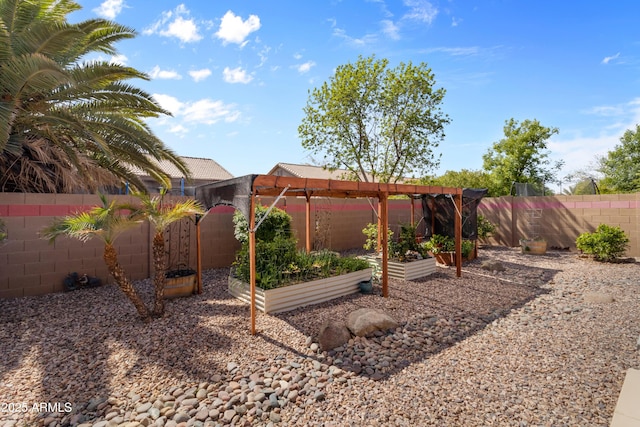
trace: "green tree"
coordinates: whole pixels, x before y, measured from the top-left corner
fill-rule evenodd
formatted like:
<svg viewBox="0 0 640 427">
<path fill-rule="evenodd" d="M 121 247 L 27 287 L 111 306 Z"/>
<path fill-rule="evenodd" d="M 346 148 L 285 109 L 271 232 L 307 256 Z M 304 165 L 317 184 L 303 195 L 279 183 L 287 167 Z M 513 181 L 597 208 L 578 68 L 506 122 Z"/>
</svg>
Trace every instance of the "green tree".
<svg viewBox="0 0 640 427">
<path fill-rule="evenodd" d="M 137 220 L 129 213 L 137 211 L 137 207 L 127 204 L 118 204 L 114 201 L 109 202 L 104 195 L 100 195 L 102 206 L 97 206 L 88 211 L 57 219 L 42 231 L 42 236 L 52 242 L 59 236 L 69 236 L 83 241 L 87 241 L 93 238 L 98 238 L 105 243 L 103 258 L 110 273 L 121 290 L 136 308 L 141 319 L 146 322 L 150 320 L 150 313 L 133 286 L 119 262 L 114 243 L 118 236 L 126 230 L 139 224 L 141 220 Z M 123 212 L 128 211 L 129 215 Z"/>
<path fill-rule="evenodd" d="M 329 81 L 311 91 L 304 111 L 305 115 L 298 130 L 304 148 L 323 156 L 323 164 L 328 170 L 345 169 L 350 173 L 346 178 L 364 181 L 395 182 L 412 174 L 422 175 L 440 163 L 433 150 L 444 137 L 444 127 L 451 120 L 439 109 L 446 90 L 434 88 L 435 82 L 434 75 L 424 62 L 415 67 L 412 63 L 401 63 L 395 68 L 388 68 L 389 60 L 359 57 L 355 64 L 340 65 Z"/>
<path fill-rule="evenodd" d="M 164 234 L 164 230 L 171 224 L 184 218 L 190 217 L 199 214 L 204 214 L 204 211 L 197 201 L 190 199 L 174 204 L 164 204 L 163 201 L 164 192 L 159 196 L 153 196 L 139 193 L 135 195 L 139 198 L 141 205 L 136 211 L 131 214 L 135 217 L 141 217 L 147 219 L 153 227 L 154 233 L 152 248 L 154 267 L 154 282 L 155 296 L 154 307 L 152 312 L 154 316 L 161 317 L 164 313 L 164 292 L 166 281 L 167 266 Z"/>
<path fill-rule="evenodd" d="M 608 187 L 617 192 L 627 193 L 640 191 L 640 125 L 636 125 L 635 130 L 627 130 L 620 139 L 621 144 L 616 145 L 613 150 L 609 151 L 606 156 L 601 158 L 599 162 L 599 171 L 605 176 L 602 180 L 603 186 Z"/>
<path fill-rule="evenodd" d="M 170 186 L 170 181 L 157 164 L 158 160 L 168 159 L 187 177 L 188 171 L 182 160 L 156 137 L 145 122 L 147 118 L 167 114 L 150 95 L 128 83 L 133 78 L 149 79 L 146 75 L 132 68 L 104 61 L 83 61 L 90 53 L 116 54 L 115 42 L 136 36 L 133 29 L 102 19 L 92 19 L 73 24 L 67 21 L 67 15 L 81 7 L 72 0 L 0 0 L 0 191 L 65 192 L 88 190 L 124 181 L 141 190 L 145 187 L 134 173 L 132 166 L 147 173 L 165 186 Z"/>
<path fill-rule="evenodd" d="M 563 161 L 553 162 L 549 157 L 549 153 L 547 149 L 547 142 L 550 137 L 560 131 L 556 128 L 543 127 L 538 120 L 526 120 L 521 123 L 512 118 L 505 122 L 504 131 L 505 138 L 493 144 L 492 148 L 483 156 L 483 167 L 491 176 L 498 195 L 505 195 L 510 194 L 512 183 L 516 182 L 533 184 L 539 186 L 555 181 L 557 173 L 564 163 Z"/>
<path fill-rule="evenodd" d="M 435 177 L 426 177 L 419 180 L 419 185 L 422 185 L 468 188 L 488 188 L 488 196 L 494 196 L 495 188 L 493 188 L 493 182 L 490 175 L 486 172 L 481 170 L 473 170 L 463 169 L 460 171 L 454 171 L 448 170 L 442 175 Z"/>
</svg>

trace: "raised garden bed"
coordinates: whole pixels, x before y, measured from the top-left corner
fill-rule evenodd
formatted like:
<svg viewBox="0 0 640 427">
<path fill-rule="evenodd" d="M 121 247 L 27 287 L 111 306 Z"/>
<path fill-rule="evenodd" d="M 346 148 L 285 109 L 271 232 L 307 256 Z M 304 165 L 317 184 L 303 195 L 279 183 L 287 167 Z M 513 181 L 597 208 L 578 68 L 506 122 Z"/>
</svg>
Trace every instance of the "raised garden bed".
<svg viewBox="0 0 640 427">
<path fill-rule="evenodd" d="M 359 292 L 359 286 L 360 282 L 371 280 L 372 272 L 370 268 L 346 274 L 267 290 L 256 287 L 256 308 L 265 313 L 275 313 L 289 311 L 301 307 L 331 300 L 343 296 Z M 250 285 L 230 275 L 228 281 L 228 289 L 231 294 L 243 301 L 251 303 Z"/>
<path fill-rule="evenodd" d="M 412 280 L 432 274 L 436 271 L 436 259 L 432 257 L 428 258 L 406 262 L 402 262 L 391 260 L 388 261 L 388 277 L 406 280 Z M 382 258 L 370 255 L 366 255 L 362 257 L 367 260 L 373 266 L 380 269 L 382 268 Z"/>
</svg>

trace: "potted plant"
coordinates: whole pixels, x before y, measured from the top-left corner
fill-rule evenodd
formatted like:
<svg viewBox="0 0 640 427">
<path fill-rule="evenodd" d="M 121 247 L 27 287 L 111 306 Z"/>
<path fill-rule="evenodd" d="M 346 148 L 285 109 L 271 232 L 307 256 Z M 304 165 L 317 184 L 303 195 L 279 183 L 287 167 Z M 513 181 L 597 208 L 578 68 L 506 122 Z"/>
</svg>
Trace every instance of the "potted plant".
<svg viewBox="0 0 640 427">
<path fill-rule="evenodd" d="M 478 213 L 477 218 L 477 228 L 478 238 L 486 243 L 487 239 L 492 236 L 496 229 L 496 226 L 482 215 Z"/>
<path fill-rule="evenodd" d="M 524 238 L 519 240 L 521 248 L 521 253 L 526 254 L 541 255 L 546 253 L 547 248 L 547 244 L 546 240 L 538 236 L 532 238 Z"/>
<path fill-rule="evenodd" d="M 455 240 L 452 238 L 444 235 L 434 234 L 429 240 L 423 243 L 424 248 L 435 257 L 438 263 L 446 265 L 455 265 Z M 472 260 L 474 257 L 475 242 L 470 240 L 463 240 L 461 244 L 462 248 L 462 258 L 467 261 Z"/>
</svg>

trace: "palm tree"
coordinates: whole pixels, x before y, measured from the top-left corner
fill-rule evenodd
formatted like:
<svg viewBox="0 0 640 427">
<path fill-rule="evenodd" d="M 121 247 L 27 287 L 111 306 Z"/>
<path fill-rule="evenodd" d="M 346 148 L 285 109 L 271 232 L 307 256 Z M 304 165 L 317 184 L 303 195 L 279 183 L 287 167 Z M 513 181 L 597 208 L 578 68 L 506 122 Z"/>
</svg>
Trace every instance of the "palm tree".
<svg viewBox="0 0 640 427">
<path fill-rule="evenodd" d="M 105 245 L 103 258 L 110 273 L 118 286 L 135 307 L 142 320 L 146 322 L 150 321 L 150 313 L 125 273 L 118 261 L 117 251 L 114 246 L 115 239 L 124 231 L 139 224 L 140 220 L 135 219 L 131 214 L 124 215 L 123 211 L 135 212 L 137 207 L 126 204 L 118 204 L 114 201 L 108 202 L 105 196 L 100 193 L 101 206 L 97 206 L 88 211 L 58 219 L 50 226 L 43 230 L 43 236 L 52 242 L 61 235 L 66 235 L 84 241 L 96 237 L 102 240 Z"/>
<path fill-rule="evenodd" d="M 169 160 L 188 178 L 189 172 L 183 161 L 156 137 L 145 122 L 147 118 L 170 114 L 159 106 L 150 95 L 126 82 L 134 77 L 148 80 L 148 76 L 130 67 L 104 61 L 81 61 L 93 53 L 112 55 L 116 53 L 115 42 L 135 37 L 135 30 L 107 20 L 93 19 L 73 24 L 67 22 L 66 16 L 81 7 L 72 0 L 0 0 L 0 191 L 67 192 L 77 190 L 93 190 L 101 186 L 127 181 L 135 188 L 144 189 L 143 183 L 133 172 L 133 166 L 147 173 L 165 187 L 169 186 L 169 179 L 158 165 L 158 160 Z"/>
<path fill-rule="evenodd" d="M 164 230 L 171 224 L 184 218 L 198 214 L 204 214 L 204 211 L 197 201 L 190 199 L 171 205 L 163 204 L 163 197 L 165 192 L 163 191 L 160 196 L 156 196 L 152 197 L 147 194 L 139 193 L 135 195 L 141 200 L 141 206 L 138 211 L 133 213 L 134 216 L 141 216 L 147 219 L 153 227 L 154 231 L 153 243 L 154 277 L 155 299 L 154 304 L 153 315 L 159 317 L 164 314 L 164 293 L 167 269 L 164 235 Z"/>
</svg>

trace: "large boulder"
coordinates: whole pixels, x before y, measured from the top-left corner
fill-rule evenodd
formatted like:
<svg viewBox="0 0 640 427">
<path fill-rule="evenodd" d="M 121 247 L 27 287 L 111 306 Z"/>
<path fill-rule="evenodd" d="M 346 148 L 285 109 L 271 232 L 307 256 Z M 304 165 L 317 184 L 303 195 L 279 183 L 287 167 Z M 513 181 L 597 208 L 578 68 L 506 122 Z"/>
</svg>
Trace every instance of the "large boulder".
<svg viewBox="0 0 640 427">
<path fill-rule="evenodd" d="M 506 270 L 504 266 L 498 261 L 485 261 L 481 264 L 481 268 L 485 270 L 492 271 L 504 271 Z"/>
<path fill-rule="evenodd" d="M 333 320 L 328 320 L 320 327 L 318 340 L 321 350 L 326 351 L 341 346 L 349 341 L 351 337 L 351 334 L 345 323 Z"/>
<path fill-rule="evenodd" d="M 382 310 L 370 308 L 362 308 L 350 313 L 347 318 L 346 326 L 355 336 L 366 336 L 371 334 L 376 331 L 384 331 L 390 329 L 395 329 L 400 325 L 390 316 Z"/>
</svg>

